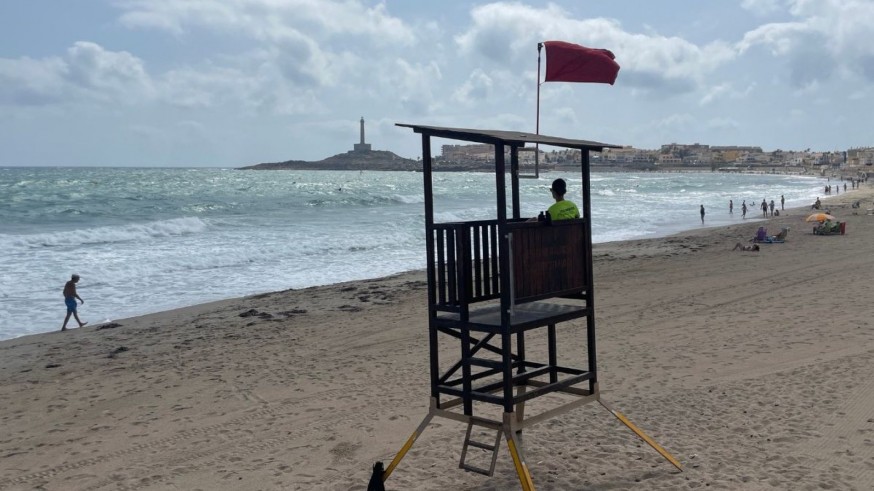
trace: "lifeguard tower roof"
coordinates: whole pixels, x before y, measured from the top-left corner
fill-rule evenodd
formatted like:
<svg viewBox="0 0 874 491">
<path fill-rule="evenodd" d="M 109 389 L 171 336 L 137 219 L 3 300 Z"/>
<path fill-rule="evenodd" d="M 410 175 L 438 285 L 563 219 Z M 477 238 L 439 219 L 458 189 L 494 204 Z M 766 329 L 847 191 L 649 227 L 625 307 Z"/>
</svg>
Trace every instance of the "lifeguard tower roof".
<svg viewBox="0 0 874 491">
<path fill-rule="evenodd" d="M 397 123 L 396 126 L 411 128 L 414 132 L 435 137 L 490 144 L 496 144 L 500 143 L 511 146 L 524 147 L 526 143 L 540 144 L 568 148 L 584 149 L 595 151 L 601 151 L 605 148 L 620 148 L 622 146 L 593 141 L 570 139 L 539 134 L 535 134 L 513 131 L 443 127 Z"/>
</svg>

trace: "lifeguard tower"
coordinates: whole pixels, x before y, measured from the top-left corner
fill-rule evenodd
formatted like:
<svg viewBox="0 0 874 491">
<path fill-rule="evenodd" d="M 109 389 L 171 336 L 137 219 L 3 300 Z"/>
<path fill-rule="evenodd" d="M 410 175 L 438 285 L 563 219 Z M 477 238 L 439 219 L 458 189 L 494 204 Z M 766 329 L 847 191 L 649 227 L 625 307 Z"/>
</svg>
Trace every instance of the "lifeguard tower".
<svg viewBox="0 0 874 491">
<path fill-rule="evenodd" d="M 597 368 L 591 226 L 590 171 L 589 153 L 616 145 L 515 132 L 398 124 L 422 135 L 427 263 L 428 331 L 430 355 L 430 406 L 428 414 L 381 475 L 384 482 L 435 416 L 468 424 L 459 466 L 465 470 L 493 476 L 501 438 L 505 438 L 523 490 L 535 490 L 525 459 L 522 442 L 522 430 L 588 403 L 598 402 L 679 469 L 681 465 L 661 447 L 600 398 Z M 433 137 L 494 145 L 496 200 L 496 219 L 435 224 L 431 143 Z M 529 222 L 520 213 L 520 181 L 518 151 L 528 143 L 574 149 L 581 152 L 582 198 L 580 219 Z M 556 324 L 585 318 L 585 330 L 573 335 L 586 346 L 586 369 L 560 365 Z M 526 335 L 542 334 L 546 330 L 545 358 L 534 360 L 526 352 Z M 540 397 L 561 394 L 560 403 L 536 414 L 525 414 L 525 405 Z M 439 358 L 441 339 L 458 346 L 460 358 L 443 364 Z M 470 446 L 491 452 L 489 466 L 468 463 Z M 488 442 L 474 441 L 473 427 L 495 432 Z M 508 197 L 506 177 L 510 178 Z"/>
</svg>

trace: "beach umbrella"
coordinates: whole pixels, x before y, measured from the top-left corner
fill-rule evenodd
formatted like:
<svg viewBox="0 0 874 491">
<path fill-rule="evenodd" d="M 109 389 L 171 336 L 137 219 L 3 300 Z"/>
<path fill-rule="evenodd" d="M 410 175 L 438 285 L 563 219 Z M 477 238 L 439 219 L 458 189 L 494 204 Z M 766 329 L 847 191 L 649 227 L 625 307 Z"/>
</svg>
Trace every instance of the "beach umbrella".
<svg viewBox="0 0 874 491">
<path fill-rule="evenodd" d="M 824 213 L 814 213 L 807 217 L 805 221 L 808 222 L 818 221 L 819 222 L 823 222 L 827 220 L 833 220 L 836 218 L 830 214 Z"/>
</svg>

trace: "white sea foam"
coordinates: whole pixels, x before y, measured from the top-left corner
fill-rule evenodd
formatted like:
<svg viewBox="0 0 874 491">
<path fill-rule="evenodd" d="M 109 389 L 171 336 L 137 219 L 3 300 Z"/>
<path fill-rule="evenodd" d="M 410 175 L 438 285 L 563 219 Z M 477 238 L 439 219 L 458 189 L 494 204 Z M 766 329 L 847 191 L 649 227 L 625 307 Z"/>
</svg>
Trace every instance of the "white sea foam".
<svg viewBox="0 0 874 491">
<path fill-rule="evenodd" d="M 203 232 L 209 226 L 202 220 L 195 217 L 185 217 L 138 224 L 131 224 L 116 226 L 110 226 L 88 227 L 62 231 L 24 235 L 6 235 L 0 234 L 0 248 L 25 248 L 90 245 L 141 240 L 150 238 L 165 237 Z"/>
<path fill-rule="evenodd" d="M 84 320 L 116 319 L 224 298 L 380 276 L 425 267 L 422 175 L 415 173 L 297 172 L 248 172 L 211 169 L 52 169 L 7 169 L 0 173 L 0 207 L 4 212 L 0 234 L 0 339 L 58 329 L 65 313 L 59 290 L 72 272 L 81 274 L 80 293 L 86 300 L 80 311 Z M 786 194 L 788 207 L 808 204 L 821 192 L 820 180 L 802 177 L 720 175 L 716 174 L 633 174 L 611 173 L 593 175 L 592 221 L 593 239 L 597 242 L 663 235 L 700 226 L 698 206 L 706 205 L 708 226 L 740 222 L 740 213 L 727 214 L 728 198 L 733 198 L 738 212 L 744 198 L 754 211 L 756 203 Z M 488 174 L 442 173 L 434 176 L 435 219 L 438 223 L 488 219 L 496 217 L 494 175 Z M 570 200 L 581 203 L 581 177 L 578 173 L 549 173 L 538 179 L 520 181 L 522 216 L 533 216 L 550 205 L 549 184 L 558 176 L 568 180 Z"/>
</svg>

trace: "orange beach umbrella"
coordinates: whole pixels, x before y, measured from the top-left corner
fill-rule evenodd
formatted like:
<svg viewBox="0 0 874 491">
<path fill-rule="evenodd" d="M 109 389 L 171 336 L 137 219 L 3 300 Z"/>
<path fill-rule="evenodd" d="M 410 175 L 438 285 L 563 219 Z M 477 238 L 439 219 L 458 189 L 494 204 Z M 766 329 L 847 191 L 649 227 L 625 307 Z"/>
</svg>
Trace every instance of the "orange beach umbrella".
<svg viewBox="0 0 874 491">
<path fill-rule="evenodd" d="M 807 217 L 805 221 L 808 222 L 818 221 L 819 222 L 823 222 L 827 220 L 833 220 L 836 218 L 830 214 L 824 213 L 814 213 Z"/>
</svg>

